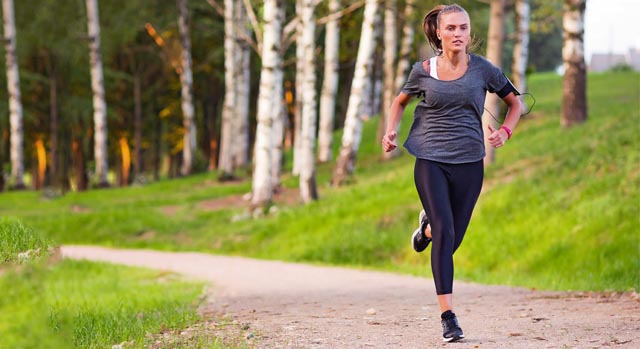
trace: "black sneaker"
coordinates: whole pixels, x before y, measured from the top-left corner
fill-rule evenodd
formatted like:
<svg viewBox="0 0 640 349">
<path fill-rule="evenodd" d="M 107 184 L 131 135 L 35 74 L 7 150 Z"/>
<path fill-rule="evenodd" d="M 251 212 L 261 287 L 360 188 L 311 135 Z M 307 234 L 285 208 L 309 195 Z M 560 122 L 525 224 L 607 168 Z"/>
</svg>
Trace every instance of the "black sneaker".
<svg viewBox="0 0 640 349">
<path fill-rule="evenodd" d="M 455 342 L 464 338 L 463 332 L 459 325 L 456 317 L 454 313 L 447 311 L 442 317 L 441 321 L 443 329 L 443 342 Z"/>
<path fill-rule="evenodd" d="M 431 239 L 427 237 L 424 233 L 429 223 L 428 217 L 423 209 L 419 215 L 419 224 L 418 228 L 414 232 L 412 238 L 412 243 L 413 247 L 416 252 L 421 252 L 425 250 L 431 241 Z"/>
</svg>

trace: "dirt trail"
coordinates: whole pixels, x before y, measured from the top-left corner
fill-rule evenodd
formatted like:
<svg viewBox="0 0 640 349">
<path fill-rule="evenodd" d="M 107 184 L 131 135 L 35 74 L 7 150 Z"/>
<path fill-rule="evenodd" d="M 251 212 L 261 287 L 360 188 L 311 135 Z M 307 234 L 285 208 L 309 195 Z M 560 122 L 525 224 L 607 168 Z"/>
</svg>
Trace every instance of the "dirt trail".
<svg viewBox="0 0 640 349">
<path fill-rule="evenodd" d="M 66 258 L 101 261 L 173 271 L 211 282 L 214 289 L 204 312 L 212 314 L 227 314 L 244 326 L 244 334 L 250 337 L 250 346 L 260 348 L 431 348 L 438 347 L 473 348 L 640 348 L 640 302 L 636 294 L 609 294 L 546 292 L 499 286 L 488 286 L 459 282 L 455 284 L 455 309 L 467 339 L 455 344 L 442 344 L 438 309 L 432 280 L 388 273 L 219 256 L 196 253 L 175 253 L 144 250 L 118 250 L 99 247 L 67 246 L 61 249 Z"/>
</svg>

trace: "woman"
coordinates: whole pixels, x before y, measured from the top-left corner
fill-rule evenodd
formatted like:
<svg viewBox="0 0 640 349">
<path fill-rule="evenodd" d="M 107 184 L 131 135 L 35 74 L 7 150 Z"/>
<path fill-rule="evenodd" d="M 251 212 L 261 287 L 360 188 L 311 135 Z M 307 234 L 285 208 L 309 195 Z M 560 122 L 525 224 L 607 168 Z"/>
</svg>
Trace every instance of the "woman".
<svg viewBox="0 0 640 349">
<path fill-rule="evenodd" d="M 484 58 L 468 53 L 471 26 L 468 14 L 460 5 L 438 5 L 425 16 L 423 28 L 428 41 L 436 53 L 436 57 L 415 64 L 402 90 L 392 103 L 389 120 L 382 142 L 383 150 L 389 152 L 396 148 L 397 127 L 407 105 L 413 97 L 423 96 L 415 110 L 412 127 L 404 146 L 416 159 L 414 174 L 416 187 L 424 210 L 419 215 L 419 226 L 413 234 L 413 248 L 420 253 L 432 242 L 431 263 L 438 301 L 440 306 L 444 341 L 451 342 L 465 338 L 453 310 L 453 254 L 460 245 L 470 220 L 472 212 L 481 190 L 484 172 L 483 161 L 485 154 L 483 131 L 481 118 L 484 107 L 486 91 L 497 93 L 509 107 L 502 127 L 496 130 L 490 125 L 488 141 L 495 148 L 502 147 L 511 136 L 512 132 L 519 120 L 522 109 L 516 90 L 503 73 Z"/>
</svg>

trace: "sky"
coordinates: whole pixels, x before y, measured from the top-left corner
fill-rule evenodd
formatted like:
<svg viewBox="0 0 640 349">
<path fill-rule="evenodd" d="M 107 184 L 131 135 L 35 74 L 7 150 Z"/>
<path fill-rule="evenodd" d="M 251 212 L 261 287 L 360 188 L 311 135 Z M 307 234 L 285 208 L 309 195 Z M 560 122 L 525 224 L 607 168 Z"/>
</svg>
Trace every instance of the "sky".
<svg viewBox="0 0 640 349">
<path fill-rule="evenodd" d="M 640 0 L 587 0 L 585 16 L 585 60 L 590 61 L 592 53 L 627 53 L 630 48 L 640 49 Z"/>
</svg>

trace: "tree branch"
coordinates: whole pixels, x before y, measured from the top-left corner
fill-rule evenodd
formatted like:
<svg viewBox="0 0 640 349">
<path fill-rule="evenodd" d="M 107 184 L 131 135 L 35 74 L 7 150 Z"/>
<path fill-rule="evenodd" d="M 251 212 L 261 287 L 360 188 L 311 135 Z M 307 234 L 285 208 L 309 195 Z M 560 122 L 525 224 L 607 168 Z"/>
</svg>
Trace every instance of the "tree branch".
<svg viewBox="0 0 640 349">
<path fill-rule="evenodd" d="M 224 9 L 214 0 L 207 0 L 207 3 L 213 7 L 220 16 L 224 17 Z"/>
<path fill-rule="evenodd" d="M 328 21 L 340 18 L 356 10 L 364 5 L 365 1 L 361 0 L 356 2 L 352 4 L 348 7 L 342 10 L 328 15 L 324 17 L 317 20 L 316 23 L 318 25 L 322 25 L 327 23 Z"/>
<path fill-rule="evenodd" d="M 261 51 L 262 43 L 262 31 L 261 31 L 257 17 L 253 9 L 249 0 L 243 0 L 250 22 L 256 37 L 257 47 L 259 51 Z"/>
</svg>

